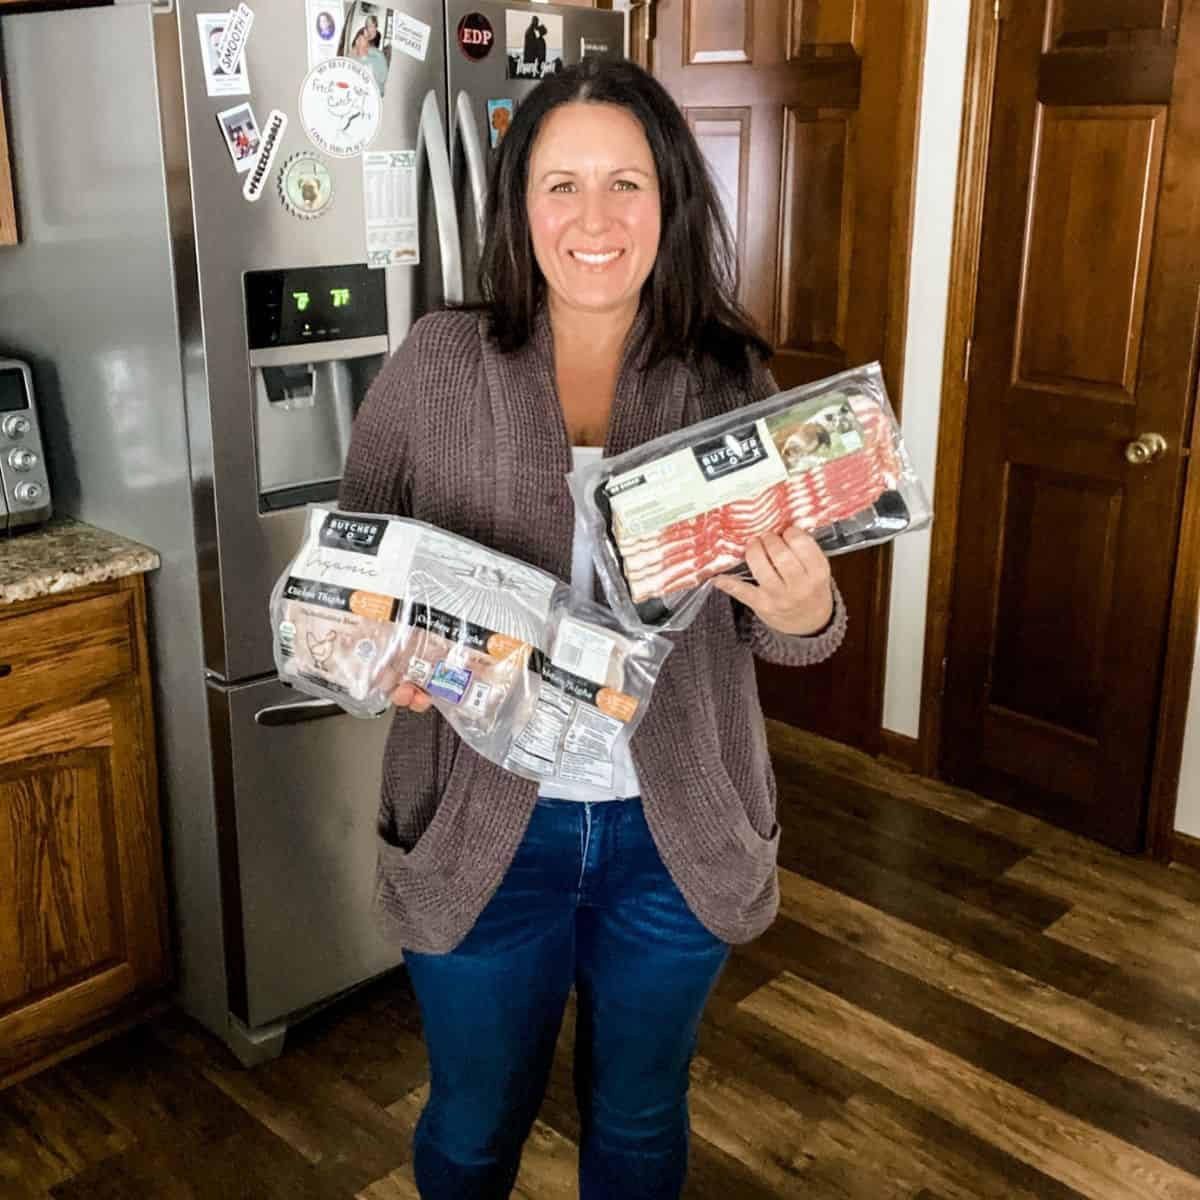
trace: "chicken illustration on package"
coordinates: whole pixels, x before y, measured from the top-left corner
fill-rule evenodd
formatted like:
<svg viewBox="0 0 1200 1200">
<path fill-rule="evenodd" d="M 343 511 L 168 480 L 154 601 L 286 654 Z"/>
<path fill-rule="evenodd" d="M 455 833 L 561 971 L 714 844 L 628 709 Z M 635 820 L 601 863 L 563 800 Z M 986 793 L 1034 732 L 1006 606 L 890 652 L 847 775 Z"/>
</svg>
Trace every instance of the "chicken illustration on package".
<svg viewBox="0 0 1200 1200">
<path fill-rule="evenodd" d="M 628 740 L 641 717 L 669 643 L 657 636 L 625 634 L 607 609 L 571 595 L 567 587 L 548 573 L 466 539 L 410 519 L 341 512 L 330 507 L 310 506 L 304 543 L 274 589 L 270 608 L 279 677 L 306 693 L 331 699 L 355 716 L 380 715 L 397 685 L 407 681 L 425 689 L 468 746 L 523 777 L 605 787 L 612 784 L 614 751 Z"/>
</svg>

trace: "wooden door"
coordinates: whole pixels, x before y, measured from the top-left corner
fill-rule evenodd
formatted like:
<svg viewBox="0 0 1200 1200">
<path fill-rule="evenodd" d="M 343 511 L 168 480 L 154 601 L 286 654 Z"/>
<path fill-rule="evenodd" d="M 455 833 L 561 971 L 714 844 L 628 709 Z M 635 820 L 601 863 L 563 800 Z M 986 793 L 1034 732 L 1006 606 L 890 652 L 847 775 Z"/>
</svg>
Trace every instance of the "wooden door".
<svg viewBox="0 0 1200 1200">
<path fill-rule="evenodd" d="M 1200 1 L 1176 0 L 1025 0 L 1007 5 L 999 43 L 969 390 L 942 742 L 943 768 L 948 778 L 1130 851 L 1141 849 L 1170 590 L 1176 555 L 1189 407 L 1194 388 L 1200 243 Z M 1126 457 L 1142 434 L 1161 434 L 1166 448 L 1157 460 L 1138 466 Z"/>
<path fill-rule="evenodd" d="M 772 368 L 782 388 L 817 379 L 880 358 L 892 389 L 898 389 L 907 259 L 907 220 L 913 148 L 912 131 L 923 5 L 910 0 L 662 0 L 656 5 L 652 69 L 684 109 L 720 187 L 739 253 L 742 301 L 775 348 Z M 761 666 L 760 687 L 768 715 L 855 744 L 873 748 L 880 733 L 889 553 L 871 549 L 836 558 L 834 572 L 849 607 L 850 625 L 845 645 L 829 663 L 799 672 Z M 645 28 L 645 10 L 635 10 L 634 45 Z"/>
</svg>

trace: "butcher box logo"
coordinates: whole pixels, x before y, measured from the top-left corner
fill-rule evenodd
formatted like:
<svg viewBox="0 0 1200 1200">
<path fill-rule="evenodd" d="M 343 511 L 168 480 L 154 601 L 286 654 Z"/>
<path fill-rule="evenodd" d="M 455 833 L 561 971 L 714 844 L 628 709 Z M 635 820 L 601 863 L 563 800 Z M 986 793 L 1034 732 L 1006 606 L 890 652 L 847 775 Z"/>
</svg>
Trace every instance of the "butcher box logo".
<svg viewBox="0 0 1200 1200">
<path fill-rule="evenodd" d="M 693 447 L 693 452 L 706 480 L 715 480 L 763 461 L 768 455 L 755 425 L 750 425 L 727 433 L 721 438 L 705 442 Z"/>
<path fill-rule="evenodd" d="M 387 520 L 366 518 L 351 518 L 330 514 L 324 521 L 319 536 L 320 546 L 374 556 L 378 554 L 379 546 L 388 524 Z"/>
</svg>

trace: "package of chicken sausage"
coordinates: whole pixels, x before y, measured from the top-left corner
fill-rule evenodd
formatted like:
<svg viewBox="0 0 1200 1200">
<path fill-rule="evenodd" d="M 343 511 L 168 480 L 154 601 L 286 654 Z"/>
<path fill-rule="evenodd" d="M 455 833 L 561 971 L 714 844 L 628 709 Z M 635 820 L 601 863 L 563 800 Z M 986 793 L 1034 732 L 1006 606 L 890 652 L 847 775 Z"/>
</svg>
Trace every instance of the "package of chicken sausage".
<svg viewBox="0 0 1200 1200">
<path fill-rule="evenodd" d="M 613 783 L 614 762 L 640 721 L 670 643 L 663 637 L 625 631 L 609 610 L 577 595 L 548 573 L 467 539 L 411 519 L 345 512 L 329 506 L 310 505 L 302 546 L 273 589 L 270 607 L 276 665 L 281 679 L 307 694 L 332 700 L 355 717 L 379 716 L 389 708 L 392 691 L 405 681 L 423 688 L 464 741 L 483 756 L 526 778 L 606 791 Z"/>
<path fill-rule="evenodd" d="M 573 472 L 568 479 L 580 516 L 590 532 L 596 568 L 613 611 L 627 627 L 664 631 L 685 629 L 706 599 L 714 577 L 728 573 L 749 576 L 744 554 L 754 538 L 798 526 L 811 534 L 828 556 L 881 543 L 929 524 L 932 514 L 927 495 L 913 467 L 888 397 L 878 362 L 775 395 L 738 410 L 720 414 Z"/>
</svg>

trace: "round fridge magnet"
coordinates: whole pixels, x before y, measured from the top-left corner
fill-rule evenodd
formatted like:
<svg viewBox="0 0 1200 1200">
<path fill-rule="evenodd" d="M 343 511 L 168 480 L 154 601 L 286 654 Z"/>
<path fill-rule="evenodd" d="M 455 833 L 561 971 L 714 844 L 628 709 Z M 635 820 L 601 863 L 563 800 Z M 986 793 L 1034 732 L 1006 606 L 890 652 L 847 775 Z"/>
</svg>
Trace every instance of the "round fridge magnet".
<svg viewBox="0 0 1200 1200">
<path fill-rule="evenodd" d="M 308 137 L 317 148 L 334 157 L 345 158 L 360 154 L 375 138 L 380 123 L 381 96 L 370 68 L 357 60 L 338 57 L 319 62 L 308 74 L 300 90 L 299 107 L 301 122 Z"/>
<path fill-rule="evenodd" d="M 278 183 L 280 198 L 286 209 L 299 218 L 310 219 L 321 215 L 329 208 L 333 195 L 333 182 L 329 169 L 319 156 L 310 152 L 300 152 L 287 159 L 280 171 Z"/>
<path fill-rule="evenodd" d="M 494 44 L 494 30 L 488 18 L 482 14 L 476 12 L 467 14 L 460 20 L 457 31 L 457 39 L 460 50 L 469 60 L 477 62 L 489 56 Z"/>
</svg>

